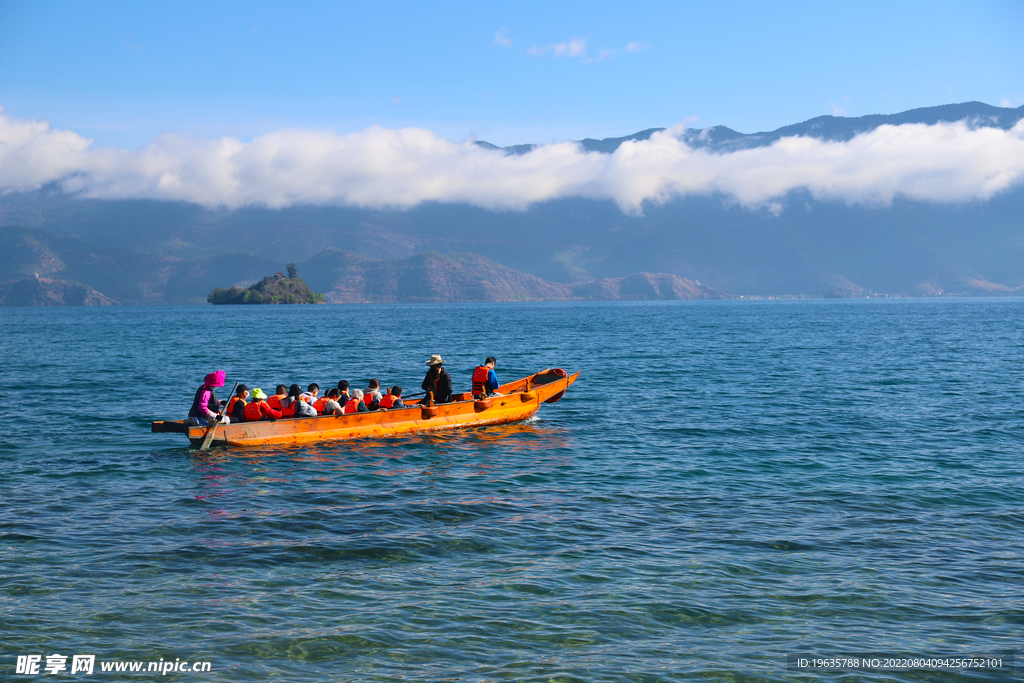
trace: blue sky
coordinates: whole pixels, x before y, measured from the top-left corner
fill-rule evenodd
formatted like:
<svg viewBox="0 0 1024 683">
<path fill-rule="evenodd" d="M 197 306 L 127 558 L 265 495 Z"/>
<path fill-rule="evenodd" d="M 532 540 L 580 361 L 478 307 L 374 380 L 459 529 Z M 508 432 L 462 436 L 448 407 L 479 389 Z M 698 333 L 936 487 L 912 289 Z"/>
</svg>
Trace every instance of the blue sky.
<svg viewBox="0 0 1024 683">
<path fill-rule="evenodd" d="M 853 116 L 970 100 L 1016 106 L 1024 104 L 1024 4 L 1015 0 L 968 2 L 593 3 L 266 3 L 17 2 L 0 0 L 0 102 L 9 118 L 42 120 L 94 140 L 96 145 L 140 149 L 160 133 L 186 131 L 205 139 L 226 135 L 241 140 L 286 128 L 325 129 L 341 135 L 375 125 L 387 128 L 422 127 L 453 141 L 473 136 L 502 145 L 624 135 L 649 127 L 687 123 L 695 127 L 723 124 L 744 132 L 772 129 L 829 112 Z"/>
</svg>

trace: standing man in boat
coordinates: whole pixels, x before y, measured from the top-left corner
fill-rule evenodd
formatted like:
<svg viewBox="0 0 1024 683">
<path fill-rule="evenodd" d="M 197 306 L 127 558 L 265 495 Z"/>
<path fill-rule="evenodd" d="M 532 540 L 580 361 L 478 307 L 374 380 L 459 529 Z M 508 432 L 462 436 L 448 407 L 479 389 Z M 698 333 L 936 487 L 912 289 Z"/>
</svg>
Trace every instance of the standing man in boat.
<svg viewBox="0 0 1024 683">
<path fill-rule="evenodd" d="M 472 378 L 472 393 L 475 398 L 484 398 L 490 395 L 495 395 L 499 386 L 500 386 L 494 369 L 496 362 L 496 358 L 488 356 L 484 364 L 475 368 Z"/>
<path fill-rule="evenodd" d="M 214 388 L 224 386 L 226 375 L 225 371 L 220 370 L 208 374 L 205 378 L 204 384 L 197 389 L 193 403 L 188 414 L 188 423 L 205 426 L 217 417 L 221 405 L 214 392 Z M 221 417 L 221 423 L 228 424 L 231 420 L 225 415 Z"/>
<path fill-rule="evenodd" d="M 452 393 L 452 381 L 450 375 L 443 367 L 444 362 L 442 358 L 439 354 L 433 354 L 426 363 L 430 368 L 421 386 L 424 391 L 433 392 L 433 400 L 438 403 L 445 403 L 449 401 Z M 426 402 L 426 398 L 421 402 Z"/>
</svg>

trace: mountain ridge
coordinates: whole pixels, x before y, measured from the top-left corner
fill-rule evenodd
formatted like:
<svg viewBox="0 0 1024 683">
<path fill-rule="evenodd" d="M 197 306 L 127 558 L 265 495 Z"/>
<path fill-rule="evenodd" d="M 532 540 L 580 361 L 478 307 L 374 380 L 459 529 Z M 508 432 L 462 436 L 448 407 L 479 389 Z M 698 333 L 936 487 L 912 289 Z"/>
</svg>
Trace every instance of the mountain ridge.
<svg viewBox="0 0 1024 683">
<path fill-rule="evenodd" d="M 852 117 L 824 115 L 772 130 L 746 134 L 721 125 L 700 129 L 685 128 L 681 138 L 691 147 L 723 152 L 767 146 L 784 137 L 805 136 L 830 141 L 848 141 L 859 134 L 869 132 L 882 125 L 924 124 L 929 125 L 945 122 L 949 123 L 967 120 L 976 125 L 1008 130 L 1024 117 L 1024 105 L 1017 108 L 1003 108 L 976 101 L 917 108 L 894 114 L 875 114 Z M 653 134 L 667 129 L 654 127 L 629 135 L 601 139 L 585 138 L 577 142 L 584 150 L 613 154 L 624 142 L 647 140 Z M 500 147 L 485 141 L 476 141 L 478 145 L 485 148 L 504 151 L 508 154 L 526 154 L 541 145 L 529 143 Z"/>
</svg>

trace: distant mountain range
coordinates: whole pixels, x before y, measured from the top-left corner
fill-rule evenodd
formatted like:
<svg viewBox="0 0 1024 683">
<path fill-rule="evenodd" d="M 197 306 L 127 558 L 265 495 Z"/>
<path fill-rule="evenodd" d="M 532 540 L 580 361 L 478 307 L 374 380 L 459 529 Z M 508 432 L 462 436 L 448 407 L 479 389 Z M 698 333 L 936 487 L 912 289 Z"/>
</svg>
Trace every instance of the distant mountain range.
<svg viewBox="0 0 1024 683">
<path fill-rule="evenodd" d="M 674 275 L 641 273 L 622 278 L 602 279 L 574 285 L 547 281 L 532 275 L 510 269 L 480 255 L 469 253 L 446 255 L 426 251 L 403 259 L 376 260 L 335 249 L 328 249 L 300 265 L 307 280 L 327 289 L 326 296 L 330 303 L 395 302 L 570 300 L 666 300 L 731 298 L 726 293 Z"/>
<path fill-rule="evenodd" d="M 12 278 L 0 283 L 0 306 L 101 305 L 170 303 L 186 304 L 205 303 L 211 290 L 226 284 L 246 286 L 277 266 L 268 260 L 244 254 L 226 254 L 188 259 L 149 255 L 87 244 L 78 239 L 33 228 L 0 227 L 0 272 Z M 725 293 L 673 275 L 640 273 L 626 278 L 605 279 L 574 285 L 552 282 L 507 268 L 478 254 L 445 255 L 426 251 L 403 259 L 375 260 L 350 252 L 330 248 L 307 260 L 296 263 L 303 280 L 315 291 L 323 291 L 328 303 L 390 303 L 553 300 L 686 299 L 728 299 Z"/>
<path fill-rule="evenodd" d="M 114 306 L 120 303 L 87 286 L 63 280 L 39 277 L 29 277 L 0 283 L 0 306 Z"/>
<path fill-rule="evenodd" d="M 915 109 L 891 115 L 871 115 L 855 117 L 822 116 L 767 132 L 743 134 L 724 126 L 715 126 L 704 129 L 687 129 L 683 134 L 683 139 L 690 147 L 717 152 L 728 152 L 766 146 L 784 137 L 802 136 L 831 141 L 848 141 L 858 134 L 869 132 L 882 125 L 922 124 L 933 125 L 942 122 L 972 121 L 973 125 L 1010 130 L 1024 115 L 1024 106 L 1015 109 L 995 107 L 978 101 Z M 578 143 L 587 151 L 612 153 L 625 141 L 648 140 L 653 133 L 665 130 L 664 128 L 650 128 L 628 136 L 598 140 L 587 138 Z M 522 144 L 503 148 L 478 140 L 477 145 L 490 149 L 501 149 L 510 154 L 524 154 L 536 148 L 535 144 Z"/>
<path fill-rule="evenodd" d="M 156 303 L 197 303 L 205 300 L 211 289 L 220 284 L 257 280 L 263 274 L 279 270 L 283 265 L 263 258 L 242 254 L 220 254 L 190 258 L 182 258 L 138 252 L 89 243 L 74 237 L 32 228 L 0 226 L 0 279 L 10 281 L 39 279 L 46 288 L 67 287 L 66 283 L 83 285 L 116 302 L 137 304 Z"/>
<path fill-rule="evenodd" d="M 642 216 L 628 216 L 608 200 L 562 199 L 542 203 L 524 211 L 494 211 L 466 205 L 429 203 L 404 211 L 325 206 L 217 210 L 177 202 L 88 200 L 69 196 L 54 188 L 0 197 L 0 283 L 36 277 L 80 284 L 120 303 L 202 302 L 212 288 L 251 283 L 293 261 L 299 264 L 300 276 L 331 301 L 444 301 L 685 296 L 858 296 L 873 292 L 898 295 L 1019 294 L 1024 283 L 1024 188 L 1018 186 L 983 202 L 943 205 L 897 198 L 890 206 L 849 205 L 841 201 L 821 201 L 800 190 L 783 197 L 774 212 L 747 209 L 720 195 L 691 196 L 645 207 Z M 689 145 L 719 153 L 766 146 L 790 134 L 841 141 L 883 125 L 968 120 L 972 126 L 1008 129 L 1024 118 L 1024 108 L 1005 109 L 976 102 L 919 109 L 892 115 L 849 118 L 824 116 L 769 132 L 742 134 L 721 126 L 683 132 Z M 627 140 L 643 140 L 659 129 L 652 128 L 627 137 L 580 141 L 585 150 L 611 153 Z M 508 155 L 528 152 L 532 144 L 503 148 Z"/>
</svg>

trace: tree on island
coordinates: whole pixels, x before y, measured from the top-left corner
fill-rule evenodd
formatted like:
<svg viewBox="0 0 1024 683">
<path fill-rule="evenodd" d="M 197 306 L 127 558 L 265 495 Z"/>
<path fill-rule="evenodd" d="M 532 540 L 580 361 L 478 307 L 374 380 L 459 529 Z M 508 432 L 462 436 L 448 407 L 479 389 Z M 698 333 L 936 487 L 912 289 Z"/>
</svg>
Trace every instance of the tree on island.
<svg viewBox="0 0 1024 683">
<path fill-rule="evenodd" d="M 288 279 L 280 272 L 264 278 L 259 282 L 246 289 L 234 286 L 229 289 L 215 288 L 208 297 L 208 302 L 215 305 L 270 304 L 307 304 L 326 303 L 323 294 L 312 292 L 304 282 L 298 278 L 296 265 L 290 262 L 286 268 L 288 272 Z"/>
</svg>

